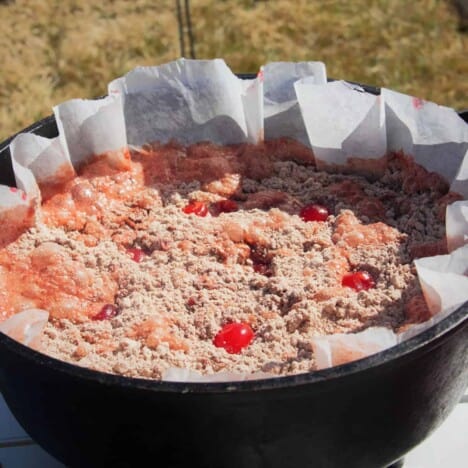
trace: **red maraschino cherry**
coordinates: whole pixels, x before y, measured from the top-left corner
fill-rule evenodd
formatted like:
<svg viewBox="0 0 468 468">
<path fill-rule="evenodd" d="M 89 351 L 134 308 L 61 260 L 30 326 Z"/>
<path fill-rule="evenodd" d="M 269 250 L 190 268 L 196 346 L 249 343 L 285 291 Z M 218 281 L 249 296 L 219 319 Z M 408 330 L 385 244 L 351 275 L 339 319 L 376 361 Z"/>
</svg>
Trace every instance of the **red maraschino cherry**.
<svg viewBox="0 0 468 468">
<path fill-rule="evenodd" d="M 102 307 L 102 308 L 99 313 L 92 317 L 93 320 L 105 320 L 110 319 L 118 315 L 118 311 L 114 304 L 107 304 Z"/>
<path fill-rule="evenodd" d="M 218 332 L 213 341 L 215 346 L 224 348 L 229 354 L 236 354 L 240 353 L 242 349 L 248 346 L 254 338 L 254 332 L 248 323 L 231 323 L 222 327 L 222 329 Z"/>
<path fill-rule="evenodd" d="M 300 211 L 300 216 L 304 221 L 308 222 L 315 221 L 319 221 L 321 222 L 326 221 L 330 213 L 328 209 L 325 206 L 317 204 L 310 204 L 303 207 Z"/>
<path fill-rule="evenodd" d="M 367 271 L 361 270 L 363 271 L 358 271 L 345 274 L 342 279 L 342 286 L 349 287 L 357 291 L 367 290 L 375 287 L 375 282 L 371 275 Z"/>
<path fill-rule="evenodd" d="M 187 214 L 194 214 L 197 216 L 201 217 L 205 217 L 208 213 L 208 206 L 203 202 L 195 200 L 191 200 L 183 209 L 183 212 Z"/>
</svg>

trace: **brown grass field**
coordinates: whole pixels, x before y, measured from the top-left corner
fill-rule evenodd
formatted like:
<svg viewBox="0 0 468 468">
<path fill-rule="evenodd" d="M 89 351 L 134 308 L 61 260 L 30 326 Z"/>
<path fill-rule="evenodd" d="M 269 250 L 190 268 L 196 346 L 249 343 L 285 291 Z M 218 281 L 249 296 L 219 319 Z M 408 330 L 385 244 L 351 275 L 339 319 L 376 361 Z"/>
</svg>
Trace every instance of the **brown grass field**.
<svg viewBox="0 0 468 468">
<path fill-rule="evenodd" d="M 197 58 L 223 57 L 234 72 L 255 72 L 261 64 L 270 61 L 322 60 L 327 64 L 328 76 L 387 87 L 460 109 L 468 107 L 468 34 L 457 31 L 458 19 L 448 0 L 296 0 L 243 1 L 225 0 L 191 0 L 191 10 Z M 77 97 L 90 98 L 105 94 L 108 82 L 138 65 L 161 64 L 180 56 L 175 0 L 9 0 L 0 3 L 0 141 L 50 113 L 52 106 L 68 99 Z"/>
</svg>

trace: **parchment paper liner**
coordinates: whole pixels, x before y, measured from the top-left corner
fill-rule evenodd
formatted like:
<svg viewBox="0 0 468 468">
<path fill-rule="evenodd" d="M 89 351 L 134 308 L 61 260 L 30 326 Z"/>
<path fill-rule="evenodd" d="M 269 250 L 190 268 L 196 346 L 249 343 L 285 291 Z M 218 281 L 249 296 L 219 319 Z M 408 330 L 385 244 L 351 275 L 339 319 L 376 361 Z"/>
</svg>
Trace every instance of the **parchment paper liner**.
<svg viewBox="0 0 468 468">
<path fill-rule="evenodd" d="M 294 87 L 296 81 L 303 79 L 307 82 L 315 84 L 325 84 L 327 80 L 325 65 L 321 62 L 301 62 L 297 63 L 285 62 L 273 62 L 265 65 L 260 72 L 264 79 L 264 94 L 263 98 L 265 135 L 265 139 L 269 139 L 281 137 L 288 137 L 296 140 L 307 146 L 311 146 L 309 140 L 296 93 Z"/>
<path fill-rule="evenodd" d="M 263 136 L 263 123 L 268 137 L 293 136 L 312 147 L 319 167 L 345 167 L 357 158 L 361 161 L 380 162 L 389 151 L 402 149 L 427 169 L 438 173 L 466 198 L 468 193 L 468 127 L 453 110 L 385 89 L 379 97 L 368 93 L 358 86 L 342 81 L 326 83 L 325 65 L 315 62 L 302 64 L 280 63 L 266 65 L 256 80 L 239 80 L 221 60 L 199 61 L 181 59 L 162 66 L 138 68 L 109 84 L 109 97 L 99 100 L 71 100 L 54 108 L 60 137 L 51 140 L 29 134 L 16 136 L 10 146 L 17 185 L 22 191 L 12 192 L 12 188 L 0 187 L 0 221 L 13 212 L 17 218 L 16 231 L 21 232 L 31 225 L 24 211 L 36 213 L 40 195 L 38 185 L 72 177 L 76 166 L 92 155 L 107 152 L 116 164 L 125 164 L 128 146 L 139 146 L 156 141 L 163 143 L 173 139 L 188 144 L 208 139 L 219 144 L 260 141 Z M 369 329 L 357 334 L 335 335 L 313 339 L 317 354 L 327 356 L 322 367 L 336 364 L 331 357 L 341 354 L 340 348 L 354 350 L 358 342 L 361 352 L 349 354 L 350 360 L 384 349 L 432 325 L 434 320 L 453 310 L 454 304 L 447 305 L 444 298 L 450 296 L 450 288 L 444 278 L 467 280 L 460 272 L 460 265 L 467 263 L 466 248 L 462 246 L 448 255 L 422 259 L 416 262 L 423 292 L 434 317 L 429 322 L 415 326 L 397 337 L 389 330 Z M 465 242 L 468 225 L 466 209 L 467 201 L 448 206 L 447 233 L 449 248 L 454 249 Z M 173 379 L 178 376 L 186 380 L 242 380 L 253 376 L 229 373 L 202 377 L 188 370 L 169 369 L 166 374 Z M 458 304 L 468 300 L 468 288 L 464 286 L 457 298 Z M 290 117 L 282 135 L 279 124 L 286 116 Z M 9 243 L 3 235 L 0 242 Z M 299 108 L 303 120 L 297 118 Z M 9 327 L 6 320 L 2 329 Z M 266 376 L 256 373 L 258 379 Z M 263 79 L 266 91 L 263 96 Z"/>
<path fill-rule="evenodd" d="M 0 323 L 0 331 L 12 338 L 34 349 L 39 349 L 41 336 L 49 316 L 49 312 L 39 309 L 26 309 L 14 315 L 7 320 Z"/>
</svg>

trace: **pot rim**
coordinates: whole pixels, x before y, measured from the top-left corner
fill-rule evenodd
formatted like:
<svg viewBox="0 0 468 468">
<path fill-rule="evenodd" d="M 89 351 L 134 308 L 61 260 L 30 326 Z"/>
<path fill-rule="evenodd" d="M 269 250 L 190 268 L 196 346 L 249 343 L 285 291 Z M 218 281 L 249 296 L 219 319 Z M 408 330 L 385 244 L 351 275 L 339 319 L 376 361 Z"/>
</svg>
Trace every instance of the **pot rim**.
<svg viewBox="0 0 468 468">
<path fill-rule="evenodd" d="M 95 370 L 70 363 L 49 356 L 20 343 L 0 331 L 0 366 L 1 362 L 2 347 L 6 347 L 9 351 L 37 364 L 49 367 L 55 371 L 102 384 L 123 387 L 129 387 L 156 392 L 201 394 L 242 392 L 268 390 L 307 385 L 327 381 L 333 381 L 362 372 L 376 368 L 405 357 L 420 350 L 428 352 L 433 344 L 438 340 L 442 340 L 463 327 L 468 325 L 468 300 L 450 314 L 428 329 L 392 347 L 361 359 L 337 366 L 320 370 L 292 375 L 245 381 L 205 382 L 178 382 L 128 377 Z M 8 145 L 18 133 L 33 133 L 40 134 L 40 130 L 46 125 L 56 125 L 54 116 L 50 115 L 36 122 L 0 143 L 0 155 L 5 152 L 9 154 Z M 380 94 L 380 88 L 360 84 L 366 91 L 376 94 Z M 237 74 L 239 78 L 245 79 L 254 78 L 254 74 Z M 462 111 L 458 113 L 463 120 L 468 121 L 468 112 Z"/>
</svg>

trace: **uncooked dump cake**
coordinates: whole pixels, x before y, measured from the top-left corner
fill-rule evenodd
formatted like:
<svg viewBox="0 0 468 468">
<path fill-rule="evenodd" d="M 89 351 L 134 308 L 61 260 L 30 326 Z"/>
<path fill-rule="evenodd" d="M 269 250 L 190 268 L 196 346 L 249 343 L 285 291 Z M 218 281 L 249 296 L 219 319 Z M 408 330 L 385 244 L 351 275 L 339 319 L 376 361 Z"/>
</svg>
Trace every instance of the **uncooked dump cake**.
<svg viewBox="0 0 468 468">
<path fill-rule="evenodd" d="M 0 251 L 0 321 L 27 308 L 43 308 L 51 313 L 40 348 L 44 353 L 78 365 L 122 375 L 158 379 L 168 367 L 188 368 L 206 374 L 222 371 L 249 373 L 260 371 L 281 375 L 311 371 L 315 366 L 310 338 L 317 335 L 360 331 L 376 324 L 398 330 L 429 318 L 412 262 L 417 257 L 445 253 L 445 206 L 455 198 L 441 178 L 429 173 L 402 154 L 391 154 L 380 162 L 386 170 L 373 182 L 359 176 L 317 171 L 311 151 L 292 141 L 276 140 L 258 145 L 217 146 L 206 142 L 185 147 L 174 143 L 162 146 L 154 144 L 128 154 L 123 164 L 101 154 L 79 169 L 78 176 L 63 185 L 42 187 L 43 199 L 36 225 Z"/>
</svg>

